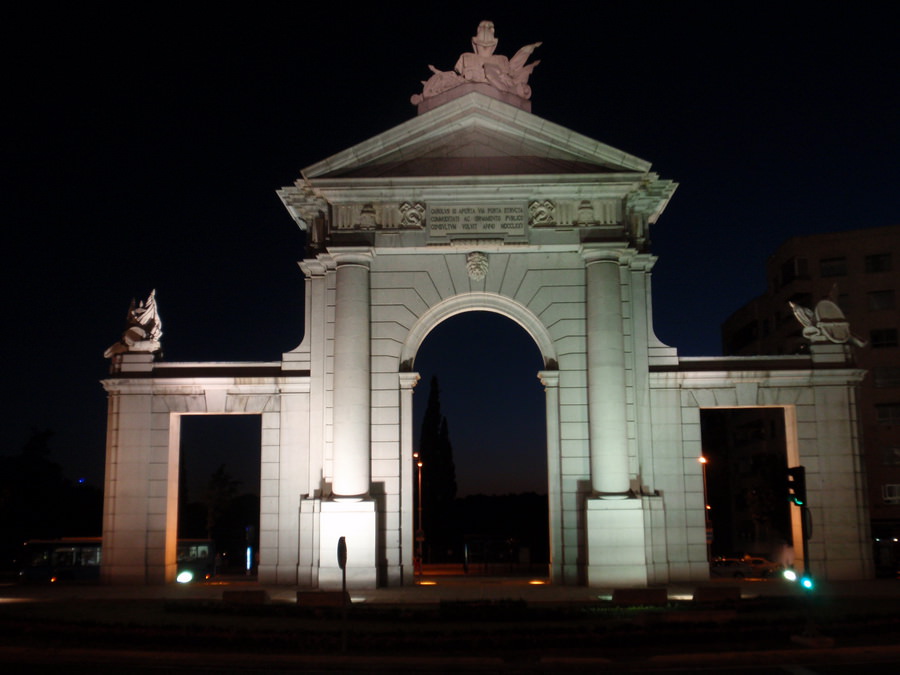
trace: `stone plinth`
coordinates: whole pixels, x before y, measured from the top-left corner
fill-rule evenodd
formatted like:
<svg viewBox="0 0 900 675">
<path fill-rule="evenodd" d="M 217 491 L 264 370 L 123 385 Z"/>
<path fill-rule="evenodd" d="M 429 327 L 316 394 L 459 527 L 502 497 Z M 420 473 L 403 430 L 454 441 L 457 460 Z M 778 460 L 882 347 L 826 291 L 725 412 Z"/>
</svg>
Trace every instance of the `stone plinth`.
<svg viewBox="0 0 900 675">
<path fill-rule="evenodd" d="M 642 502 L 638 499 L 607 500 L 601 499 L 588 499 L 586 503 L 587 579 L 589 586 L 646 586 L 648 581 L 644 528 L 644 516 Z"/>
<path fill-rule="evenodd" d="M 339 590 L 342 586 L 342 571 L 339 566 L 337 556 L 337 548 L 340 537 L 345 537 L 347 548 L 347 558 L 346 575 L 348 589 L 374 589 L 377 584 L 376 555 L 376 513 L 375 502 L 371 500 L 357 501 L 323 501 L 321 505 L 320 520 L 320 536 L 318 584 L 320 590 Z"/>
</svg>

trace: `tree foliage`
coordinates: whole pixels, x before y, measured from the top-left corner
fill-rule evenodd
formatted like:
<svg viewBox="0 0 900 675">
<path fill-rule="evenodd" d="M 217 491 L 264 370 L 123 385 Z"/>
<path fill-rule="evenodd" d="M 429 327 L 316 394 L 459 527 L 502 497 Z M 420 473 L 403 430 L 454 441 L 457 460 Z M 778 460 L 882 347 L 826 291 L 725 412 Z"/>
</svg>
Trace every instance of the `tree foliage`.
<svg viewBox="0 0 900 675">
<path fill-rule="evenodd" d="M 439 380 L 435 375 L 431 380 L 428 402 L 422 424 L 418 451 L 422 462 L 422 483 L 423 527 L 425 534 L 429 561 L 443 560 L 456 545 L 458 534 L 455 530 L 452 514 L 457 488 L 455 467 L 447 420 L 441 413 Z"/>
<path fill-rule="evenodd" d="M 100 536 L 102 527 L 102 490 L 96 487 L 71 481 L 64 476 L 61 466 L 50 459 L 52 430 L 34 430 L 18 455 L 0 456 L 0 536 L 4 559 L 7 564 L 21 545 L 29 539 L 51 539 L 63 537 Z"/>
</svg>

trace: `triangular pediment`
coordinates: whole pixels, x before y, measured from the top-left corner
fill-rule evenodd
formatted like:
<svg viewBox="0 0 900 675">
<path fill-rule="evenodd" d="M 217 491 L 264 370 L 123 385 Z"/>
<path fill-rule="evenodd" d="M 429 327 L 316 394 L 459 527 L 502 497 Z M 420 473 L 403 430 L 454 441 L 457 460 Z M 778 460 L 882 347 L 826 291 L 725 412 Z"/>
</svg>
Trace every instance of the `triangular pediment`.
<svg viewBox="0 0 900 675">
<path fill-rule="evenodd" d="M 473 91 L 307 168 L 303 172 L 305 179 L 375 178 L 440 176 L 519 175 L 548 175 L 646 173 L 650 168 L 650 163 L 555 124 L 515 107 Z"/>
</svg>

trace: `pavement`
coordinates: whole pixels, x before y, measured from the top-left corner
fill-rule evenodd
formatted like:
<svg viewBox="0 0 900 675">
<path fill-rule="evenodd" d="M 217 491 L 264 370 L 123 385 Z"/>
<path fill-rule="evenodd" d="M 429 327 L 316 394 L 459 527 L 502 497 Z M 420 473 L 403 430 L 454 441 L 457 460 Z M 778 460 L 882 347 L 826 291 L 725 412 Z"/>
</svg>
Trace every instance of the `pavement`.
<svg viewBox="0 0 900 675">
<path fill-rule="evenodd" d="M 530 604 L 592 603 L 612 600 L 614 588 L 552 585 L 539 578 L 458 576 L 435 574 L 426 574 L 416 578 L 416 585 L 349 591 L 353 603 L 393 605 L 425 605 L 456 601 L 482 601 L 523 600 Z M 70 599 L 182 599 L 210 600 L 221 599 L 225 591 L 264 590 L 271 601 L 296 603 L 299 587 L 259 584 L 255 579 L 235 576 L 200 583 L 138 586 L 132 585 L 68 584 L 30 585 L 12 584 L 0 585 L 0 602 L 61 600 Z M 803 596 L 803 592 L 797 584 L 778 579 L 768 580 L 716 580 L 705 582 L 669 584 L 665 586 L 668 600 L 690 601 L 699 587 L 738 587 L 743 598 Z M 900 597 L 900 580 L 874 579 L 817 583 L 816 594 L 821 597 Z"/>
<path fill-rule="evenodd" d="M 253 649 L 245 653 L 229 650 L 180 651 L 156 646 L 133 652 L 121 647 L 99 649 L 90 645 L 70 646 L 63 643 L 50 649 L 15 640 L 0 647 L 0 661 L 15 668 L 9 672 L 78 672 L 109 673 L 208 672 L 225 673 L 338 672 L 382 672 L 573 673 L 659 671 L 682 672 L 745 672 L 768 673 L 826 672 L 838 674 L 897 672 L 900 665 L 900 648 L 891 632 L 881 644 L 847 645 L 800 643 L 781 648 L 714 649 L 709 647 L 693 653 L 674 653 L 669 649 L 654 650 L 648 645 L 628 653 L 606 647 L 575 650 L 546 648 L 475 651 L 436 649 L 434 654 L 416 652 L 392 654 L 294 652 L 265 654 Z M 351 591 L 352 602 L 368 605 L 424 607 L 449 601 L 472 602 L 523 600 L 530 606 L 609 602 L 615 589 L 561 586 L 535 582 L 543 579 L 425 574 L 412 586 Z M 0 603 L 111 600 L 221 600 L 226 592 L 246 591 L 249 597 L 264 592 L 271 603 L 297 603 L 297 586 L 269 586 L 245 577 L 221 577 L 211 582 L 147 586 L 119 586 L 92 584 L 44 585 L 0 584 Z M 666 596 L 671 600 L 689 601 L 698 588 L 739 589 L 743 599 L 804 595 L 797 585 L 781 580 L 715 580 L 699 583 L 666 585 Z M 887 579 L 832 582 L 820 582 L 816 590 L 820 597 L 900 598 L 900 581 Z M 680 630 L 667 624 L 647 624 L 656 635 L 664 625 L 669 630 Z"/>
</svg>

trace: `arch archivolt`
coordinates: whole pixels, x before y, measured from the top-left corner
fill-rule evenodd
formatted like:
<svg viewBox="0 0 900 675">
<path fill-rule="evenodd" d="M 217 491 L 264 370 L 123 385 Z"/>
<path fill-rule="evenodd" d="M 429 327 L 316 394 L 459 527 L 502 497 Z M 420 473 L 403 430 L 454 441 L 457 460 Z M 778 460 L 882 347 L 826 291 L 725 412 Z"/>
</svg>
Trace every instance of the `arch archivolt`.
<svg viewBox="0 0 900 675">
<path fill-rule="evenodd" d="M 422 313 L 409 331 L 401 350 L 400 371 L 411 371 L 418 351 L 428 334 L 441 323 L 455 315 L 470 311 L 487 311 L 501 314 L 521 326 L 535 342 L 541 354 L 545 368 L 555 370 L 558 359 L 554 342 L 541 320 L 530 310 L 514 300 L 495 293 L 481 292 L 472 292 L 454 296 L 443 300 Z"/>
</svg>

